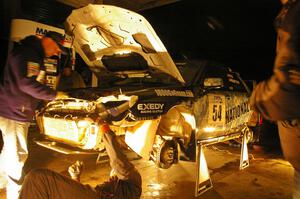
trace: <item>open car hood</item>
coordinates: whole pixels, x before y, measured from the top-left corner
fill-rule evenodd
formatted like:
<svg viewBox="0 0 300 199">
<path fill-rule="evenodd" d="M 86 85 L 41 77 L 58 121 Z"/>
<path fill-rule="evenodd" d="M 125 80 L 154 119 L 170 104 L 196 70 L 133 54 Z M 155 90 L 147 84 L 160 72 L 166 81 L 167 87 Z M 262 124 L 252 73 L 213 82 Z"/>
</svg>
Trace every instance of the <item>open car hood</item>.
<svg viewBox="0 0 300 199">
<path fill-rule="evenodd" d="M 158 73 L 165 73 L 177 79 L 179 82 L 184 83 L 184 80 L 163 44 L 147 20 L 142 16 L 134 12 L 118 7 L 106 5 L 94 5 L 90 4 L 87 6 L 79 9 L 73 10 L 71 14 L 66 21 L 66 32 L 74 37 L 74 45 L 76 50 L 94 73 L 98 76 L 106 76 L 143 77 L 154 75 Z"/>
</svg>

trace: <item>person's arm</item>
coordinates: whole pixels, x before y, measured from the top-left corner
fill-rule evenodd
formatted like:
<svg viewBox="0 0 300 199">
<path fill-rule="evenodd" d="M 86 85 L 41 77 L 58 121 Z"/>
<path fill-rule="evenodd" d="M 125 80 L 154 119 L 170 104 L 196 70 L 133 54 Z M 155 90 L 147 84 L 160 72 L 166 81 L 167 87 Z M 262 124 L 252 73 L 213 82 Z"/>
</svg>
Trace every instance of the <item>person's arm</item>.
<svg viewBox="0 0 300 199">
<path fill-rule="evenodd" d="M 299 85 L 298 85 L 293 82 L 297 80 L 291 80 L 289 67 L 285 67 L 287 70 L 281 70 L 275 69 L 272 77 L 268 80 L 262 82 L 258 84 L 254 90 L 250 99 L 250 106 L 255 109 L 262 114 L 264 118 L 275 121 L 280 120 L 286 120 L 291 119 L 300 118 L 300 108 L 299 104 L 300 98 L 300 89 Z"/>
<path fill-rule="evenodd" d="M 110 164 L 115 176 L 111 176 L 108 182 L 104 183 L 102 186 L 103 190 L 110 190 L 108 191 L 117 197 L 115 198 L 124 198 L 122 199 L 131 198 L 140 198 L 142 187 L 141 189 L 142 180 L 140 175 L 138 171 L 137 171 L 132 163 L 130 163 L 126 156 L 122 152 L 118 142 L 117 143 L 116 137 L 113 131 L 111 131 L 108 125 L 105 124 L 101 126 L 101 130 L 103 133 L 103 139 L 105 146 L 107 152 L 110 159 Z"/>
<path fill-rule="evenodd" d="M 299 76 L 300 66 L 300 23 L 298 23 L 300 15 L 300 1 L 292 2 L 290 7 L 284 7 L 282 12 L 277 18 L 276 22 L 278 23 L 277 30 L 278 35 L 276 56 L 273 74 L 271 78 L 258 84 L 252 94 L 250 101 L 251 106 L 262 114 L 266 119 L 273 120 L 284 120 L 300 118 L 300 104 L 299 106 L 300 98 Z"/>
<path fill-rule="evenodd" d="M 101 129 L 103 133 L 103 139 L 105 146 L 107 152 L 110 159 L 110 164 L 115 173 L 119 179 L 124 180 L 128 180 L 130 176 L 130 172 L 135 169 L 132 163 L 130 163 L 126 156 L 122 152 L 118 142 L 117 143 L 116 137 L 113 131 L 111 130 L 110 129 L 108 125 L 105 124 L 101 126 Z"/>
<path fill-rule="evenodd" d="M 51 100 L 55 99 L 57 94 L 56 91 L 45 85 L 44 85 L 36 80 L 36 76 L 33 76 L 29 77 L 27 73 L 28 73 L 28 60 L 25 55 L 19 54 L 15 54 L 15 55 L 9 58 L 9 64 L 12 66 L 11 71 L 14 78 L 19 89 L 35 98 L 45 100 Z"/>
</svg>

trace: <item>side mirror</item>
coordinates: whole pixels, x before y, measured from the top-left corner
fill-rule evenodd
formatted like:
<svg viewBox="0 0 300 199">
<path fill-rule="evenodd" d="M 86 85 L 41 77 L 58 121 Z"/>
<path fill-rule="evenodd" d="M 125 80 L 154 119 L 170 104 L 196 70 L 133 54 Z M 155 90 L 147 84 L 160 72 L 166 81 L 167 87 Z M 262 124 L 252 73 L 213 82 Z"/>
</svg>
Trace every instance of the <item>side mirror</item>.
<svg viewBox="0 0 300 199">
<path fill-rule="evenodd" d="M 221 78 L 205 78 L 204 81 L 204 87 L 217 88 L 223 87 L 224 85 L 223 79 Z"/>
</svg>

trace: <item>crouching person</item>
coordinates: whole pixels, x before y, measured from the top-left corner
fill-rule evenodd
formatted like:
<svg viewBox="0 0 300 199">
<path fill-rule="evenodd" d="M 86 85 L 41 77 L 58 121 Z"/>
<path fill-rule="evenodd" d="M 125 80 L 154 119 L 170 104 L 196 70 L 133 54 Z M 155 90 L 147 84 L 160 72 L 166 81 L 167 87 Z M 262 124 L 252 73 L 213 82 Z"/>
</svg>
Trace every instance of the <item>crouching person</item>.
<svg viewBox="0 0 300 199">
<path fill-rule="evenodd" d="M 98 185 L 94 188 L 88 185 L 84 185 L 77 181 L 71 179 L 53 171 L 46 169 L 37 169 L 32 171 L 26 176 L 20 194 L 20 199 L 78 199 L 107 199 L 111 198 L 118 199 L 135 199 L 140 198 L 142 189 L 141 187 L 142 181 L 139 173 L 122 152 L 114 134 L 106 124 L 101 125 L 101 130 L 103 133 L 103 140 L 110 160 L 110 164 L 114 175 L 111 176 L 108 181 Z"/>
</svg>

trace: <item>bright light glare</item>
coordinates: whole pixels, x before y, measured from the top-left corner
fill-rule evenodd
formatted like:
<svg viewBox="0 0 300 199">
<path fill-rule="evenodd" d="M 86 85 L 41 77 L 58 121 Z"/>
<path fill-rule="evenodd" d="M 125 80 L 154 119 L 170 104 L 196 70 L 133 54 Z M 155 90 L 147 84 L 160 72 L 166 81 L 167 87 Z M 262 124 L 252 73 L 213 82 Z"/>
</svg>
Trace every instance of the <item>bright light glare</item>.
<svg viewBox="0 0 300 199">
<path fill-rule="evenodd" d="M 97 138 L 99 130 L 98 126 L 96 125 L 90 125 L 90 128 L 88 130 L 87 137 L 87 141 L 85 145 L 82 147 L 85 149 L 93 149 L 97 144 L 98 139 Z"/>
<path fill-rule="evenodd" d="M 156 183 L 152 183 L 150 184 L 151 188 L 151 189 L 156 190 L 162 190 L 162 186 L 160 184 Z"/>
<path fill-rule="evenodd" d="M 85 127 L 89 125 L 91 123 L 85 120 L 80 120 L 77 124 L 78 127 Z"/>
<path fill-rule="evenodd" d="M 156 197 L 160 195 L 160 192 L 158 191 L 153 191 L 151 195 L 151 196 Z"/>
<path fill-rule="evenodd" d="M 192 114 L 188 113 L 181 112 L 182 116 L 185 118 L 186 122 L 190 124 L 192 128 L 192 129 L 196 129 L 196 123 L 195 118 Z"/>
<path fill-rule="evenodd" d="M 122 55 L 126 54 L 130 54 L 132 52 L 129 50 L 121 50 L 117 52 L 115 52 L 115 54 Z"/>
<path fill-rule="evenodd" d="M 206 132 L 214 132 L 215 131 L 215 127 L 206 127 L 202 129 Z"/>
<path fill-rule="evenodd" d="M 178 125 L 171 125 L 170 127 L 170 131 L 173 132 L 177 132 L 177 133 L 182 131 L 182 126 L 177 124 Z"/>
<path fill-rule="evenodd" d="M 101 97 L 97 99 L 97 102 L 100 103 L 105 103 L 111 101 L 117 101 L 119 100 L 115 97 L 117 96 L 111 95 L 109 96 Z"/>
</svg>

